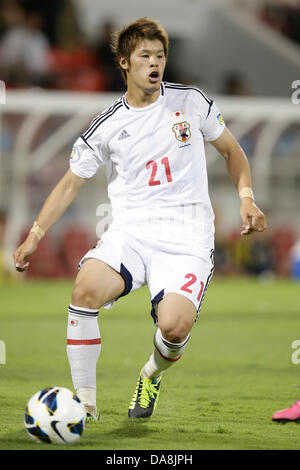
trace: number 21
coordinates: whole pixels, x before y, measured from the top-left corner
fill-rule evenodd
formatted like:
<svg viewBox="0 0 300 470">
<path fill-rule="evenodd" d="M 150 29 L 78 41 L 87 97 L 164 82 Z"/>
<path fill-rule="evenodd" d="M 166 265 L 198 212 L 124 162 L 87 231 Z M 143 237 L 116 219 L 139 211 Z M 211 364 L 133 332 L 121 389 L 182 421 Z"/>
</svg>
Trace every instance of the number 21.
<svg viewBox="0 0 300 470">
<path fill-rule="evenodd" d="M 146 168 L 150 170 L 152 166 L 152 170 L 149 181 L 149 186 L 153 186 L 162 184 L 161 183 L 159 179 L 155 180 L 156 175 L 158 168 L 156 161 L 152 160 L 146 164 Z M 170 169 L 169 161 L 168 157 L 163 157 L 160 164 L 164 165 L 166 174 L 167 182 L 172 182 L 171 170 Z"/>
<path fill-rule="evenodd" d="M 187 273 L 189 274 L 186 274 L 185 278 L 190 280 L 181 287 L 181 290 L 186 291 L 184 292 L 192 293 L 192 291 L 190 288 L 191 286 L 197 282 L 197 278 L 195 274 L 191 273 Z M 204 286 L 204 284 L 202 280 L 200 283 L 200 289 L 197 298 L 198 301 L 200 301 L 203 292 Z"/>
</svg>

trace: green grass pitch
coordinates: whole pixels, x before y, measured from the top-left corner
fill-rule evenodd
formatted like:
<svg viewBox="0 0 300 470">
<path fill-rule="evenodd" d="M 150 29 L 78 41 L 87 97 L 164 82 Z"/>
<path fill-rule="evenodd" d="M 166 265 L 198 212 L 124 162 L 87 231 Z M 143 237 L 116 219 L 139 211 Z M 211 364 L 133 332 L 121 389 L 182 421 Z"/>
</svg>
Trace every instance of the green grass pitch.
<svg viewBox="0 0 300 470">
<path fill-rule="evenodd" d="M 193 329 L 190 342 L 181 360 L 168 370 L 163 377 L 160 399 L 154 415 L 150 420 L 129 420 L 126 415 L 140 368 L 152 352 L 152 340 L 155 328 L 149 313 L 149 294 L 146 287 L 118 301 L 112 309 L 100 311 L 99 322 L 102 338 L 102 351 L 97 370 L 98 404 L 101 414 L 101 422 L 87 425 L 79 443 L 71 448 L 81 450 L 120 450 L 271 449 L 299 449 L 300 424 L 292 423 L 283 425 L 271 421 L 272 413 L 291 404 L 300 397 L 300 366 L 292 363 L 292 342 L 300 337 L 299 284 L 286 280 L 263 281 L 244 279 L 224 279 L 215 277 L 209 287 L 199 320 Z M 0 339 L 6 343 L 6 364 L 0 365 L 0 449 L 58 449 L 54 445 L 32 443 L 23 425 L 24 409 L 29 398 L 39 389 L 57 385 L 72 388 L 66 353 L 66 321 L 72 286 L 70 281 L 28 282 L 0 285 Z"/>
</svg>

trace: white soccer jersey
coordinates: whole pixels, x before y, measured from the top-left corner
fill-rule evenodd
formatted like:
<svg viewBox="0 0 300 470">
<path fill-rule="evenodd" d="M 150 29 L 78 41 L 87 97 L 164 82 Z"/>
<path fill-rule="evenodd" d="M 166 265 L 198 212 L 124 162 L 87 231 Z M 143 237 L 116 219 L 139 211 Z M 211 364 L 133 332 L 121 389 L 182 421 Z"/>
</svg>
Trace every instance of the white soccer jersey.
<svg viewBox="0 0 300 470">
<path fill-rule="evenodd" d="M 215 103 L 196 87 L 164 82 L 158 99 L 150 105 L 142 108 L 133 108 L 126 102 L 126 95 L 122 96 L 109 108 L 93 119 L 89 127 L 75 142 L 70 161 L 70 168 L 77 175 L 83 178 L 91 178 L 102 163 L 106 166 L 108 194 L 112 207 L 113 222 L 111 227 L 122 229 L 136 235 L 176 240 L 195 239 L 209 246 L 214 232 L 214 217 L 208 192 L 207 172 L 204 145 L 204 140 L 213 141 L 220 136 L 225 126 L 222 116 Z"/>
</svg>

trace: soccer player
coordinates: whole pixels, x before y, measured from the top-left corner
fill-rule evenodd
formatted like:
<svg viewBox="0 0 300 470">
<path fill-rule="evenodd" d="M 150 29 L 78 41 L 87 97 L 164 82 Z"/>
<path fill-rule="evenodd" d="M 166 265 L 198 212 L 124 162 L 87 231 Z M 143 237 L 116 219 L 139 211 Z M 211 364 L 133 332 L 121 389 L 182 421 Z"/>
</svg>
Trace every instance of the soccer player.
<svg viewBox="0 0 300 470">
<path fill-rule="evenodd" d="M 197 87 L 162 81 L 168 53 L 168 36 L 163 27 L 152 18 L 141 18 L 125 27 L 115 36 L 114 49 L 117 60 L 127 86 L 127 92 L 93 120 L 85 132 L 76 140 L 70 159 L 70 167 L 46 200 L 26 240 L 14 253 L 16 270 L 23 271 L 29 267 L 28 257 L 35 251 L 42 236 L 56 222 L 76 196 L 84 183 L 94 176 L 100 165 L 106 165 L 109 196 L 112 208 L 113 221 L 96 246 L 85 254 L 79 264 L 79 269 L 68 311 L 67 352 L 74 387 L 91 417 L 96 418 L 96 365 L 102 347 L 97 315 L 100 307 L 109 308 L 120 297 L 147 283 L 151 294 L 151 314 L 157 327 L 154 337 L 154 347 L 149 359 L 141 369 L 128 412 L 130 418 L 150 417 L 157 403 L 163 372 L 180 360 L 190 339 L 190 332 L 198 317 L 205 293 L 213 274 L 214 242 L 214 216 L 209 197 L 204 147 L 204 140 L 210 142 L 225 159 L 228 173 L 236 188 L 241 200 L 242 235 L 264 230 L 266 226 L 265 216 L 254 202 L 249 165 L 244 152 L 225 125 L 224 120 L 215 102 Z"/>
</svg>

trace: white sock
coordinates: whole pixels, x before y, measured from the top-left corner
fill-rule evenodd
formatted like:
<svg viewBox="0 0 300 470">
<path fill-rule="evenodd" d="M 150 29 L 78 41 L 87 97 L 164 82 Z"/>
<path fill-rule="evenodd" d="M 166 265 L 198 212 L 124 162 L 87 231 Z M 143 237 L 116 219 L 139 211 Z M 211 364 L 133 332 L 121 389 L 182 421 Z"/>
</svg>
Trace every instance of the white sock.
<svg viewBox="0 0 300 470">
<path fill-rule="evenodd" d="M 74 387 L 80 399 L 92 405 L 96 405 L 96 366 L 101 350 L 101 338 L 98 323 L 98 310 L 77 307 L 70 304 L 68 311 L 67 344 L 67 354 L 70 366 L 72 379 Z"/>
<path fill-rule="evenodd" d="M 183 342 L 179 343 L 173 343 L 166 341 L 163 337 L 159 328 L 158 328 L 154 336 L 154 344 L 155 348 L 148 361 L 144 366 L 143 370 L 143 374 L 144 378 L 148 377 L 153 379 L 159 376 L 163 371 L 167 369 L 173 364 L 180 359 L 190 338 L 190 332 Z"/>
<path fill-rule="evenodd" d="M 96 406 L 96 388 L 83 387 L 79 387 L 76 391 L 76 394 L 80 399 L 83 403 L 86 403 L 93 406 Z"/>
</svg>

